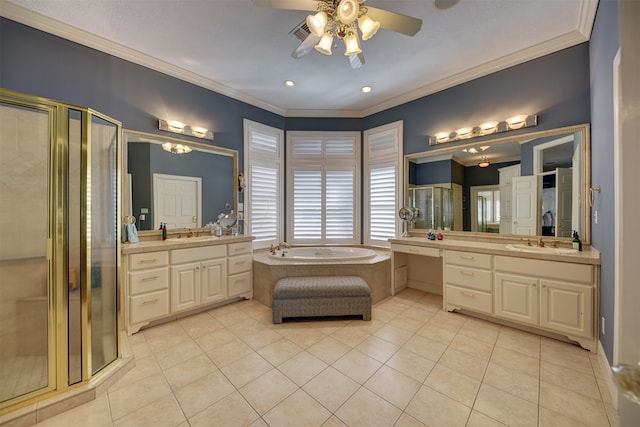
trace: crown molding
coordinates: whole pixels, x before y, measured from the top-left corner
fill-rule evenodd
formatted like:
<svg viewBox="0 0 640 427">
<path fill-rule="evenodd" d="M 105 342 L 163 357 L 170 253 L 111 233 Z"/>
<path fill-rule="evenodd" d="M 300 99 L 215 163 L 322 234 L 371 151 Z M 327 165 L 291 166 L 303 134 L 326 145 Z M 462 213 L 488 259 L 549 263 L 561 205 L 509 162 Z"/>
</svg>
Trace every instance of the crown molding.
<svg viewBox="0 0 640 427">
<path fill-rule="evenodd" d="M 4 0 L 0 0 L 0 15 L 6 18 L 68 40 L 97 50 L 119 58 L 151 69 L 246 103 L 283 116 L 286 110 L 215 81 L 130 48 L 45 16 Z"/>
<path fill-rule="evenodd" d="M 582 0 L 578 20 L 575 30 L 539 44 L 507 55 L 473 68 L 392 98 L 364 110 L 325 110 L 287 109 L 276 106 L 210 79 L 145 54 L 24 8 L 4 0 L 0 0 L 0 15 L 23 24 L 154 70 L 282 116 L 286 118 L 298 117 L 311 118 L 363 118 L 484 76 L 543 56 L 588 41 L 597 10 L 598 0 Z"/>
</svg>

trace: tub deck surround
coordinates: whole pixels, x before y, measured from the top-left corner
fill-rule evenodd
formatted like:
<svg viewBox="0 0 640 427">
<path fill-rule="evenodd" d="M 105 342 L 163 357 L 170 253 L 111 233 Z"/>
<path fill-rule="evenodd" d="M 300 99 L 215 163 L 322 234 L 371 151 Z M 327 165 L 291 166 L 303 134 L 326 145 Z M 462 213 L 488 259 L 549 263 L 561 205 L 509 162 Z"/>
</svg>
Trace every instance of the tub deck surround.
<svg viewBox="0 0 640 427">
<path fill-rule="evenodd" d="M 369 286 L 371 293 L 371 299 L 373 304 L 391 296 L 391 263 L 389 250 L 370 247 L 376 254 L 370 258 L 346 260 L 334 259 L 318 261 L 300 260 L 274 257 L 270 256 L 268 250 L 254 251 L 253 258 L 254 292 L 253 297 L 261 303 L 271 307 L 273 290 L 278 280 L 287 277 L 322 276 L 357 276 L 362 278 Z"/>
<path fill-rule="evenodd" d="M 590 246 L 585 246 L 582 252 L 567 251 L 564 245 L 560 251 L 544 252 L 541 248 L 523 246 L 521 240 L 497 239 L 489 241 L 461 239 L 445 236 L 444 240 L 429 241 L 424 237 L 412 237 L 391 239 L 392 295 L 407 287 L 443 295 L 443 308 L 448 311 L 456 310 L 501 323 L 574 342 L 595 353 L 598 345 L 600 252 Z"/>
<path fill-rule="evenodd" d="M 210 236 L 175 238 L 164 240 L 150 240 L 122 246 L 124 273 L 124 320 L 127 333 L 132 334 L 138 332 L 144 326 L 181 317 L 194 312 L 207 309 L 243 298 L 248 299 L 253 297 L 252 264 L 252 236 Z"/>
</svg>

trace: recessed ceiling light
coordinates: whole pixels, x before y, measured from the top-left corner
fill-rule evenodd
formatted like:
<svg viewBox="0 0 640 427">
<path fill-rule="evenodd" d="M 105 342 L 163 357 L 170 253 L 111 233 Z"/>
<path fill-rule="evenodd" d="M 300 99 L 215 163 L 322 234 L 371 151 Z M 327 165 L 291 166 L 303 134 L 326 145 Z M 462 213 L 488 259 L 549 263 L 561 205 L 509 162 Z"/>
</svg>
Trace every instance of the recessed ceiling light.
<svg viewBox="0 0 640 427">
<path fill-rule="evenodd" d="M 295 82 L 291 80 L 285 80 L 283 84 L 287 87 L 293 87 L 295 86 Z"/>
<path fill-rule="evenodd" d="M 372 87 L 368 86 L 365 86 L 361 88 L 363 94 L 364 93 L 370 93 L 372 91 Z"/>
</svg>

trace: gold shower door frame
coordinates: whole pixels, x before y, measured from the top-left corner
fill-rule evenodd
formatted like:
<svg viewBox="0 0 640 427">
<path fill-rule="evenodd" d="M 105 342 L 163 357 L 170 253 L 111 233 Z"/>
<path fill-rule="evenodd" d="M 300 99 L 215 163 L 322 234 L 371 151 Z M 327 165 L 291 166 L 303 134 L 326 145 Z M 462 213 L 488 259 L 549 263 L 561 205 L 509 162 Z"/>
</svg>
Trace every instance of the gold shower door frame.
<svg viewBox="0 0 640 427">
<path fill-rule="evenodd" d="M 92 251 L 91 220 L 91 127 L 95 118 L 114 126 L 117 151 L 115 178 L 116 207 L 114 236 L 116 248 L 114 279 L 115 277 L 115 313 L 116 357 L 101 368 L 103 372 L 122 357 L 121 344 L 118 335 L 121 329 L 120 296 L 119 290 L 121 257 L 120 252 L 120 221 L 119 217 L 122 162 L 121 150 L 122 126 L 120 122 L 89 108 L 76 106 L 0 88 L 0 102 L 14 107 L 37 110 L 48 114 L 49 137 L 48 202 L 47 244 L 46 255 L 48 267 L 47 279 L 48 295 L 48 325 L 47 330 L 48 386 L 41 388 L 0 403 L 0 415 L 86 385 L 97 374 L 92 367 L 92 346 L 91 335 Z M 71 385 L 68 366 L 69 356 L 68 316 L 69 312 L 69 258 L 69 184 L 70 178 L 69 149 L 69 124 L 72 111 L 79 112 L 81 119 L 81 178 L 80 234 L 81 256 L 80 263 L 84 268 L 84 274 L 80 274 L 81 312 L 80 318 L 82 335 L 81 351 L 82 379 Z"/>
</svg>

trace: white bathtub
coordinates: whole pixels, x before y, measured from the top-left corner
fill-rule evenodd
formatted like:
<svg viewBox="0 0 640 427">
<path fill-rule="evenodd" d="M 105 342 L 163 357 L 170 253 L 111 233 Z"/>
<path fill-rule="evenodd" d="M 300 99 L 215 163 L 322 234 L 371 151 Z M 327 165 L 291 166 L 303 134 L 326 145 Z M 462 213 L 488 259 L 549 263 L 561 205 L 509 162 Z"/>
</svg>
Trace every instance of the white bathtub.
<svg viewBox="0 0 640 427">
<path fill-rule="evenodd" d="M 268 254 L 272 258 L 311 261 L 341 260 L 362 259 L 371 258 L 376 256 L 376 252 L 370 249 L 355 247 L 296 247 L 277 251 L 273 254 Z"/>
</svg>

